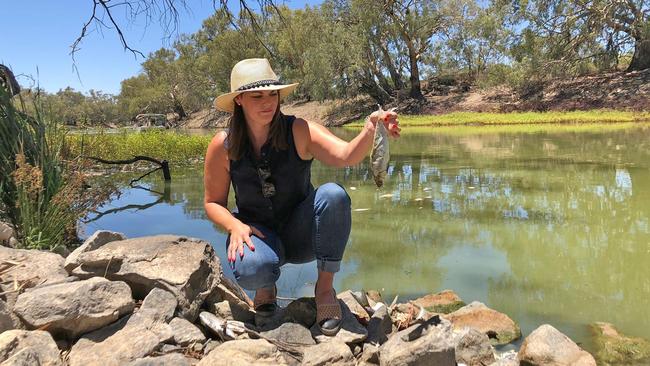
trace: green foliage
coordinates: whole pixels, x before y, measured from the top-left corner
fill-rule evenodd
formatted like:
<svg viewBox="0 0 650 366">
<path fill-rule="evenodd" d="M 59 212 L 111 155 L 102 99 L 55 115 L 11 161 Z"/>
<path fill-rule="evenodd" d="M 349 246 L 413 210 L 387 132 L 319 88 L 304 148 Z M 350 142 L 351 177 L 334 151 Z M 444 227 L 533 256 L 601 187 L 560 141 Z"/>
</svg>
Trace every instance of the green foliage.
<svg viewBox="0 0 650 366">
<path fill-rule="evenodd" d="M 26 89 L 21 92 L 21 99 L 28 114 L 32 115 L 36 114 L 35 106 L 38 104 L 43 112 L 46 112 L 50 118 L 66 125 L 79 126 L 88 126 L 105 124 L 110 123 L 116 123 L 125 118 L 120 114 L 115 96 L 98 91 L 90 90 L 86 95 L 69 87 L 54 93 L 48 93 L 42 90 L 36 89 Z"/>
<path fill-rule="evenodd" d="M 180 37 L 172 46 L 152 52 L 143 63 L 141 73 L 122 82 L 120 94 L 116 97 L 93 91 L 85 95 L 68 88 L 51 95 L 42 93 L 45 104 L 55 118 L 68 124 L 91 125 L 130 121 L 140 113 L 176 113 L 182 118 L 191 112 L 210 107 L 215 95 L 229 91 L 230 71 L 236 62 L 251 57 L 268 57 L 282 81 L 300 83 L 298 90 L 289 98 L 309 100 L 348 99 L 365 94 L 382 104 L 419 96 L 420 80 L 451 75 L 467 84 L 489 87 L 504 84 L 528 90 L 551 78 L 574 76 L 623 69 L 639 64 L 640 55 L 634 52 L 638 44 L 650 38 L 650 0 L 613 2 L 604 0 L 493 0 L 488 2 L 471 0 L 450 1 L 442 0 L 395 1 L 391 0 L 325 0 L 318 6 L 294 10 L 282 5 L 252 14 L 244 12 L 237 19 L 221 8 L 205 20 L 198 32 Z"/>
<path fill-rule="evenodd" d="M 650 112 L 635 112 L 600 110 L 593 110 L 589 111 L 549 112 L 523 112 L 501 113 L 456 112 L 438 115 L 400 116 L 400 125 L 405 127 L 420 126 L 448 126 L 467 125 L 508 125 L 525 124 L 529 125 L 542 124 L 573 123 L 577 124 L 600 123 L 645 122 L 650 121 Z M 363 121 L 357 121 L 349 126 L 362 126 Z"/>
<path fill-rule="evenodd" d="M 97 157 L 109 160 L 131 159 L 134 155 L 142 155 L 154 157 L 161 160 L 167 160 L 173 165 L 180 165 L 191 161 L 204 155 L 212 136 L 198 135 L 186 135 L 171 131 L 154 130 L 138 133 L 130 131 L 124 131 L 120 133 L 108 133 L 102 132 L 95 134 L 76 134 L 67 136 L 67 141 L 70 152 L 73 156 L 81 155 Z"/>
<path fill-rule="evenodd" d="M 85 190 L 85 180 L 82 174 L 83 168 L 80 161 L 65 161 L 65 132 L 59 124 L 48 120 L 37 98 L 31 108 L 35 111 L 34 117 L 18 111 L 4 89 L 0 87 L 0 218 L 9 221 L 14 227 L 21 246 L 28 248 L 48 249 L 52 250 L 61 246 L 67 246 L 76 241 L 76 222 L 91 209 L 107 198 L 108 191 L 95 191 Z"/>
</svg>

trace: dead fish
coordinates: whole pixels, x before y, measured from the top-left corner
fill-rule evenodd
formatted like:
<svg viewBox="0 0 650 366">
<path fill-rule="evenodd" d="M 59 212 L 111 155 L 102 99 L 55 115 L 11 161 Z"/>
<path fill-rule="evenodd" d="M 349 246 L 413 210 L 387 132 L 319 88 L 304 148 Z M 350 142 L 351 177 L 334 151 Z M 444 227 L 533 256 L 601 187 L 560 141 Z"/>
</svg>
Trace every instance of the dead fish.
<svg viewBox="0 0 650 366">
<path fill-rule="evenodd" d="M 221 319 L 213 314 L 208 312 L 203 311 L 199 315 L 200 322 L 207 328 L 211 330 L 220 337 L 224 341 L 235 339 L 240 335 L 247 332 L 245 325 L 239 321 Z"/>
<path fill-rule="evenodd" d="M 377 187 L 382 187 L 387 174 L 389 160 L 390 156 L 389 149 L 388 131 L 382 121 L 378 121 L 376 125 L 372 150 L 370 156 L 370 161 L 372 174 Z M 379 112 L 383 111 L 379 104 Z M 389 111 L 393 111 L 396 109 L 394 108 Z"/>
</svg>

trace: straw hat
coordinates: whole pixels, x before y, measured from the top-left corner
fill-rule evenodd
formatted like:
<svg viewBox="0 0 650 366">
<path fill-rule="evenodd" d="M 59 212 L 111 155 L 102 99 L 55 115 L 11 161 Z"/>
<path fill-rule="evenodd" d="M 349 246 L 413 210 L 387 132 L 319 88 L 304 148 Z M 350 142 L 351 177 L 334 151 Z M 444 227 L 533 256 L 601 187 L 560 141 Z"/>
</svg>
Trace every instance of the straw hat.
<svg viewBox="0 0 650 366">
<path fill-rule="evenodd" d="M 288 84 L 282 84 L 271 68 L 269 61 L 263 58 L 246 59 L 239 62 L 232 68 L 230 81 L 231 87 L 231 92 L 220 95 L 215 99 L 214 104 L 217 109 L 232 113 L 234 110 L 234 98 L 241 93 L 248 91 L 279 90 L 280 100 L 282 100 L 298 86 L 298 83 Z"/>
</svg>

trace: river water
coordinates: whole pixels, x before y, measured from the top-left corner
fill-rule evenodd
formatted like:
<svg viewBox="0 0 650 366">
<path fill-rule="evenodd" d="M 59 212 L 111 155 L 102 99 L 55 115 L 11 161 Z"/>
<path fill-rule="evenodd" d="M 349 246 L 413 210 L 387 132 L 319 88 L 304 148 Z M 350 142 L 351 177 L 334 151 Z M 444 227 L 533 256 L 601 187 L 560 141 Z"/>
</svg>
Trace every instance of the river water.
<svg viewBox="0 0 650 366">
<path fill-rule="evenodd" d="M 391 142 L 391 160 L 385 187 L 377 190 L 369 173 L 367 160 L 357 166 L 334 170 L 315 161 L 312 173 L 315 186 L 330 181 L 341 183 L 352 197 L 353 227 L 341 271 L 336 278 L 336 289 L 379 289 L 389 302 L 397 294 L 402 301 L 445 289 L 454 289 L 466 303 L 476 300 L 507 314 L 521 325 L 524 336 L 543 323 L 549 323 L 590 349 L 588 325 L 595 321 L 610 321 L 628 335 L 650 337 L 650 124 L 539 128 L 533 127 L 452 129 L 414 128 Z M 82 226 L 87 236 L 99 228 L 122 232 L 129 237 L 170 233 L 201 238 L 211 242 L 225 264 L 225 235 L 207 220 L 203 210 L 202 166 L 174 170 L 172 183 L 165 188 L 161 177 L 152 177 L 145 186 L 167 194 L 162 195 L 140 189 L 124 189 L 121 196 L 99 210 L 116 210 Z M 315 263 L 285 266 L 278 284 L 280 297 L 312 296 L 316 274 Z M 342 128 L 334 132 L 345 139 L 351 139 L 357 131 Z M 223 272 L 232 277 L 228 265 Z"/>
</svg>

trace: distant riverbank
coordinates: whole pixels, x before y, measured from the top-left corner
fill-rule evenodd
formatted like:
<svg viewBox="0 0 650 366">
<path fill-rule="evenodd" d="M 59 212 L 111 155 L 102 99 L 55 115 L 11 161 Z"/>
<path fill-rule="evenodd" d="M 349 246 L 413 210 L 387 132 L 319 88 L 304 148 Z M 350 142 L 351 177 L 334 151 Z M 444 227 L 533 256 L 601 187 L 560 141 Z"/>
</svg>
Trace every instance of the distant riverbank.
<svg viewBox="0 0 650 366">
<path fill-rule="evenodd" d="M 650 112 L 613 111 L 605 110 L 591 110 L 593 111 L 500 113 L 458 112 L 440 115 L 400 115 L 400 123 L 404 134 L 426 130 L 438 134 L 510 133 L 533 132 L 619 130 L 643 124 L 650 126 Z M 139 132 L 130 129 L 120 130 L 94 130 L 88 133 L 76 133 L 67 135 L 68 147 L 74 156 L 93 156 L 111 160 L 128 159 L 136 155 L 142 155 L 169 160 L 171 165 L 180 165 L 197 162 L 202 159 L 215 129 L 192 130 L 192 134 L 181 130 L 150 129 Z M 344 128 L 362 128 L 363 119 L 347 125 Z"/>
</svg>

